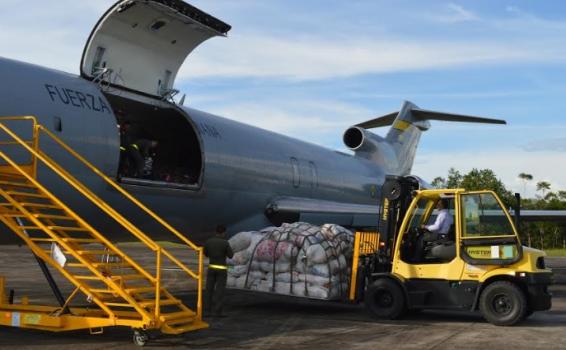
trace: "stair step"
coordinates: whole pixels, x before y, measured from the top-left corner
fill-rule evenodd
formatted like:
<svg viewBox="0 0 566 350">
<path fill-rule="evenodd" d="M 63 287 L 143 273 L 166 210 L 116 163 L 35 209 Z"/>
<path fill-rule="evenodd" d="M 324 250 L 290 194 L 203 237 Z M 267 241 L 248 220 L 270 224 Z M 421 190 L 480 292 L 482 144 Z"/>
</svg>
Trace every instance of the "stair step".
<svg viewBox="0 0 566 350">
<path fill-rule="evenodd" d="M 113 275 L 112 278 L 120 279 L 124 281 L 133 280 L 146 280 L 146 277 L 140 274 L 127 274 L 125 275 Z"/>
<path fill-rule="evenodd" d="M 78 227 L 74 226 L 75 227 L 65 226 L 46 226 L 51 230 L 65 231 L 78 232 L 90 232 L 90 230 L 82 227 Z"/>
<path fill-rule="evenodd" d="M 41 214 L 33 214 L 33 216 L 39 219 L 47 219 L 66 220 L 76 220 L 73 218 L 68 216 L 62 215 Z M 20 215 L 23 216 L 25 215 Z"/>
<path fill-rule="evenodd" d="M 107 267 L 114 267 L 131 268 L 132 266 L 126 263 L 122 263 L 122 262 L 118 263 L 114 263 L 96 262 L 92 262 L 89 264 L 95 267 L 102 267 L 100 266 Z M 69 267 L 87 268 L 87 265 L 86 265 L 79 262 L 75 263 L 67 263 L 66 266 Z"/>
<path fill-rule="evenodd" d="M 56 209 L 63 210 L 60 206 L 51 204 L 37 203 L 24 202 L 19 204 L 25 207 L 32 207 L 44 209 Z"/>
<path fill-rule="evenodd" d="M 66 242 L 81 243 L 100 243 L 102 242 L 97 239 L 93 238 L 78 238 L 65 237 L 60 239 Z"/>
<path fill-rule="evenodd" d="M 105 289 L 90 289 L 89 291 L 94 293 L 107 294 L 116 294 L 117 292 L 113 290 Z"/>
<path fill-rule="evenodd" d="M 111 256 L 117 255 L 112 252 L 108 250 L 76 250 L 77 253 L 81 255 L 113 255 Z"/>
<path fill-rule="evenodd" d="M 30 238 L 31 241 L 38 242 L 55 242 L 56 240 L 52 238 Z"/>
<path fill-rule="evenodd" d="M 183 319 L 189 319 L 194 318 L 195 314 L 195 312 L 190 310 L 188 311 L 182 311 L 170 313 L 162 314 L 161 315 L 162 320 L 168 323 L 169 323 L 174 320 Z"/>
<path fill-rule="evenodd" d="M 134 267 L 125 262 L 113 262 L 109 263 L 103 262 L 102 262 L 91 263 L 96 267 L 101 267 L 99 266 L 110 267 L 115 267 L 128 268 L 132 268 Z"/>
<path fill-rule="evenodd" d="M 13 213 L 2 213 L 1 215 L 5 217 L 16 218 L 23 218 L 28 217 L 20 212 L 15 212 Z"/>
<path fill-rule="evenodd" d="M 178 335 L 190 331 L 207 328 L 208 324 L 202 321 L 195 318 L 191 318 L 193 319 L 188 319 L 185 323 L 176 326 L 172 326 L 167 323 L 162 326 L 161 331 L 165 334 Z"/>
<path fill-rule="evenodd" d="M 80 280 L 100 280 L 100 278 L 96 276 L 92 275 L 73 275 L 74 278 Z"/>
<path fill-rule="evenodd" d="M 19 229 L 24 230 L 43 230 L 43 229 L 37 226 L 18 226 Z"/>
<path fill-rule="evenodd" d="M 103 303 L 107 306 L 122 307 L 126 307 L 133 308 L 135 307 L 127 303 L 120 303 L 108 302 Z"/>
<path fill-rule="evenodd" d="M 111 278 L 115 280 L 122 279 L 123 281 L 132 280 L 146 280 L 145 276 L 136 274 L 131 274 L 133 275 L 112 275 Z M 100 278 L 96 276 L 92 275 L 73 275 L 74 278 L 81 280 L 96 280 L 96 281 L 100 280 Z"/>
<path fill-rule="evenodd" d="M 3 186 L 21 187 L 26 188 L 35 188 L 37 187 L 28 182 L 21 182 L 3 181 L 4 180 L 0 181 L 0 187 Z M 0 176 L 1 178 L 1 174 Z"/>
<path fill-rule="evenodd" d="M 135 288 L 127 288 L 126 291 L 127 292 L 131 294 L 138 294 L 154 292 L 156 291 L 156 288 L 154 287 L 139 287 Z M 161 290 L 163 290 L 162 288 Z"/>
<path fill-rule="evenodd" d="M 194 315 L 190 317 L 186 317 L 172 320 L 171 321 L 167 321 L 167 325 L 170 327 L 175 328 L 185 327 L 184 326 L 191 323 L 195 321 L 196 317 L 196 314 L 194 314 Z"/>
<path fill-rule="evenodd" d="M 8 194 L 14 196 L 30 197 L 35 198 L 48 199 L 48 197 L 42 194 L 35 193 L 29 192 L 11 191 L 7 191 Z"/>
<path fill-rule="evenodd" d="M 100 266 L 107 267 L 124 267 L 122 268 L 132 267 L 132 266 L 126 263 L 115 263 L 95 262 L 90 262 L 89 264 L 95 267 L 102 267 Z M 82 263 L 78 262 L 76 263 L 69 263 L 65 266 L 70 267 L 82 267 L 87 268 L 87 265 L 86 265 Z"/>
<path fill-rule="evenodd" d="M 164 300 L 160 300 L 159 304 L 162 306 L 179 305 L 183 304 L 180 300 L 176 299 L 166 299 Z M 154 307 L 155 305 L 155 300 L 151 300 L 147 299 L 149 300 L 144 300 L 139 302 L 139 304 L 143 307 Z"/>
<path fill-rule="evenodd" d="M 0 173 L 0 177 L 7 177 L 12 178 L 23 179 L 27 180 L 27 179 L 24 175 L 20 174 L 12 173 L 5 172 L 7 173 Z"/>
</svg>

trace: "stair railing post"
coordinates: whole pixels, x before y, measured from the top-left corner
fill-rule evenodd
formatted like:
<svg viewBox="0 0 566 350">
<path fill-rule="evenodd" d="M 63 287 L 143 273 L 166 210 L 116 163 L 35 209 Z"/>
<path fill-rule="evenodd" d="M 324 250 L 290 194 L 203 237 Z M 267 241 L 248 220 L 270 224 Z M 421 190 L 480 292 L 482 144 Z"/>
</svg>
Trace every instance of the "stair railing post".
<svg viewBox="0 0 566 350">
<path fill-rule="evenodd" d="M 35 151 L 35 154 L 32 154 L 32 175 L 34 179 L 37 179 L 37 162 L 38 164 L 37 156 L 39 149 L 39 138 L 40 132 L 39 127 L 34 118 L 33 123 L 33 144 L 32 146 Z"/>
<path fill-rule="evenodd" d="M 161 282 L 161 270 L 162 256 L 161 252 L 162 248 L 159 246 L 156 251 L 156 281 L 155 285 L 156 289 L 155 294 L 155 323 L 159 322 L 160 314 L 160 302 L 161 296 L 160 298 Z"/>
<path fill-rule="evenodd" d="M 197 290 L 198 288 L 197 297 L 197 316 L 201 321 L 202 319 L 202 297 L 203 275 L 203 248 L 199 247 L 197 251 L 198 251 L 199 258 L 198 259 L 199 263 L 198 270 L 198 278 L 197 283 L 198 285 Z"/>
</svg>

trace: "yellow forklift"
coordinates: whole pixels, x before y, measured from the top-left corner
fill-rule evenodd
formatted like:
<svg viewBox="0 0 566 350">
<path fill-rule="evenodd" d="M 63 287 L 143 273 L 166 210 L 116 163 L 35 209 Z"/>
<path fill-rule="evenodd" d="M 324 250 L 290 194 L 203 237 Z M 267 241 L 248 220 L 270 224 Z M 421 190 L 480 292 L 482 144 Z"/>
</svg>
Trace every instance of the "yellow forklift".
<svg viewBox="0 0 566 350">
<path fill-rule="evenodd" d="M 419 184 L 413 178 L 388 176 L 382 190 L 382 201 L 378 231 L 381 237 L 381 247 L 370 254 L 354 254 L 350 300 L 364 300 L 366 306 L 377 318 L 400 319 L 408 310 L 441 309 L 480 311 L 484 318 L 491 323 L 502 326 L 514 325 L 537 311 L 551 309 L 551 296 L 547 289 L 552 279 L 552 271 L 545 267 L 543 251 L 522 246 L 517 230 L 519 217 L 519 204 L 515 210 L 516 217 L 514 222 L 499 197 L 492 191 L 467 191 L 463 189 L 447 189 L 419 190 Z M 440 200 L 444 202 L 454 222 L 447 234 L 437 234 L 427 231 L 424 227 L 433 223 L 438 212 L 435 208 Z M 356 247 L 363 247 L 363 235 L 357 234 Z"/>
</svg>

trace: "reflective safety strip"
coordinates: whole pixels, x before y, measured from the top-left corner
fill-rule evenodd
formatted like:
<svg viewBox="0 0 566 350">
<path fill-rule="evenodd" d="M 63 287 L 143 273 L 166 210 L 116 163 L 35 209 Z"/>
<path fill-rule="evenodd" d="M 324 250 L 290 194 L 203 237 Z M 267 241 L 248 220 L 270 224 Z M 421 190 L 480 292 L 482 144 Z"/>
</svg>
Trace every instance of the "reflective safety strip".
<svg viewBox="0 0 566 350">
<path fill-rule="evenodd" d="M 122 151 L 126 151 L 126 148 L 121 146 L 120 147 L 121 152 Z"/>
<path fill-rule="evenodd" d="M 227 270 L 227 266 L 221 265 L 210 264 L 209 267 L 209 268 L 221 270 Z"/>
<path fill-rule="evenodd" d="M 138 148 L 137 144 L 132 144 L 131 146 L 135 148 L 137 150 L 139 150 L 139 146 Z"/>
</svg>

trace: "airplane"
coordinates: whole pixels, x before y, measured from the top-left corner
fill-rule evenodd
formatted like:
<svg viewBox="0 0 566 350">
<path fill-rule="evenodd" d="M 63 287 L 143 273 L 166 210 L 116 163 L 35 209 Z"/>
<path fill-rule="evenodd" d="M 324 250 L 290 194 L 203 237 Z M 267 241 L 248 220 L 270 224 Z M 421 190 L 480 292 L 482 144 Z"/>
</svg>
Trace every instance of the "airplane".
<svg viewBox="0 0 566 350">
<path fill-rule="evenodd" d="M 212 37 L 226 37 L 231 28 L 228 24 L 180 0 L 119 0 L 103 15 L 90 34 L 83 52 L 79 76 L 0 57 L 0 76 L 5 83 L 0 86 L 0 116 L 32 115 L 70 146 L 169 222 L 196 242 L 202 242 L 218 224 L 226 224 L 229 233 L 259 229 L 284 222 L 306 221 L 315 224 L 330 222 L 353 228 L 376 226 L 381 185 L 387 175 L 410 175 L 420 136 L 429 129 L 431 120 L 500 124 L 506 124 L 503 120 L 438 112 L 422 109 L 406 101 L 399 111 L 352 126 L 345 131 L 343 141 L 353 154 L 336 151 L 191 108 L 176 101 L 175 78 L 186 57 L 197 47 Z M 120 126 L 127 122 L 138 129 L 138 137 L 158 141 L 152 175 L 146 178 L 132 176 L 122 172 Z M 46 143 L 45 149 L 101 197 L 118 208 L 156 238 L 160 235 L 137 212 L 121 203 L 118 194 L 82 167 L 63 158 L 58 159 L 56 147 Z M 104 227 L 105 221 L 93 211 L 83 207 L 80 196 L 63 188 L 53 174 L 40 171 L 39 178 L 88 220 Z M 374 134 L 368 129 L 391 126 L 385 138 Z M 123 239 L 119 231 L 111 234 L 113 240 Z M 425 186 L 426 182 L 414 177 Z"/>
</svg>

